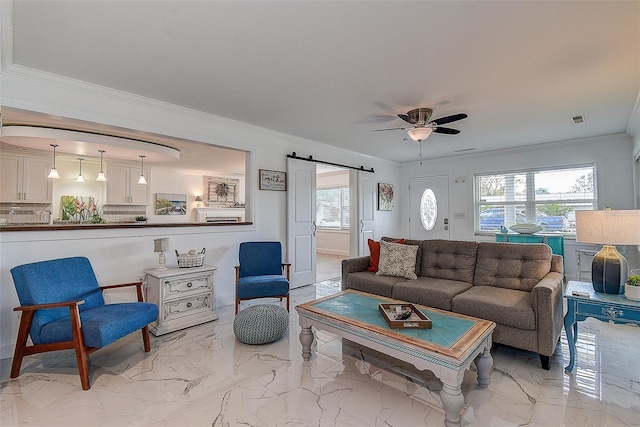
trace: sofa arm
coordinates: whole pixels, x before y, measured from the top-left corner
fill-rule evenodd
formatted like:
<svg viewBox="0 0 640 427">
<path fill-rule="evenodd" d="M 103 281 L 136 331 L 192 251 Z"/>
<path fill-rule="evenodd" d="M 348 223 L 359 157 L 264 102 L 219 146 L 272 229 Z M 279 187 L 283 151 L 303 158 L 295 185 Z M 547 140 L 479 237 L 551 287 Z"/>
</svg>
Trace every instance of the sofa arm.
<svg viewBox="0 0 640 427">
<path fill-rule="evenodd" d="M 348 275 L 349 273 L 366 271 L 370 264 L 369 256 L 368 256 L 346 259 L 342 260 L 342 273 L 341 290 L 345 290 L 349 288 L 348 283 Z"/>
<path fill-rule="evenodd" d="M 538 338 L 538 353 L 548 356 L 551 356 L 554 352 L 562 330 L 563 324 L 563 306 L 562 302 L 563 284 L 563 277 L 562 273 L 556 272 L 549 272 L 532 290 L 532 295 L 533 307 L 536 317 L 536 326 Z"/>
</svg>

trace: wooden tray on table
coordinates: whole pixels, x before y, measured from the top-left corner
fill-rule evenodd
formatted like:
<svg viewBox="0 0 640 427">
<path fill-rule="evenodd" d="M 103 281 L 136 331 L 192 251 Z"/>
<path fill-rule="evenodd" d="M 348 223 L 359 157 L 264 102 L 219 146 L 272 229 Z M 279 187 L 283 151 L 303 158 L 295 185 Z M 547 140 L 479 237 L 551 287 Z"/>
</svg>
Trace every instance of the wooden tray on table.
<svg viewBox="0 0 640 427">
<path fill-rule="evenodd" d="M 404 303 L 400 304 L 379 304 L 379 310 L 391 329 L 399 329 L 403 328 L 410 329 L 432 329 L 432 321 L 423 313 L 411 303 Z M 407 318 L 402 318 L 401 314 L 408 314 Z"/>
</svg>

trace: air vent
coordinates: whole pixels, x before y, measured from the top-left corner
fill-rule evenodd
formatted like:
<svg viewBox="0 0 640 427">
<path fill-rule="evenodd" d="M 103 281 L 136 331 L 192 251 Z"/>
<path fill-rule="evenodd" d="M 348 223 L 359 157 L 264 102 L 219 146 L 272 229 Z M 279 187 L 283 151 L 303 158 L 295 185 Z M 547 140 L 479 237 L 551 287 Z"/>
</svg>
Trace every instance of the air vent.
<svg viewBox="0 0 640 427">
<path fill-rule="evenodd" d="M 583 115 L 579 115 L 572 117 L 572 122 L 575 124 L 580 124 L 585 122 L 585 119 Z"/>
</svg>

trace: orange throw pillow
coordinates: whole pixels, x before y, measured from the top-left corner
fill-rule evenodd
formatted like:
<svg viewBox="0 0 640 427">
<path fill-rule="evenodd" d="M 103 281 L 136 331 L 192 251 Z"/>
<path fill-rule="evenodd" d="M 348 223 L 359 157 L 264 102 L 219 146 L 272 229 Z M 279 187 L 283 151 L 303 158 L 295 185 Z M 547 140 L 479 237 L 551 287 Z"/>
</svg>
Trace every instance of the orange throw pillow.
<svg viewBox="0 0 640 427">
<path fill-rule="evenodd" d="M 370 254 L 370 265 L 367 271 L 372 272 L 377 272 L 379 267 L 380 249 L 380 242 L 372 240 L 373 239 L 368 239 L 368 243 Z M 402 244 L 406 243 L 404 238 L 399 240 L 394 241 L 390 241 L 390 243 L 395 243 Z"/>
</svg>

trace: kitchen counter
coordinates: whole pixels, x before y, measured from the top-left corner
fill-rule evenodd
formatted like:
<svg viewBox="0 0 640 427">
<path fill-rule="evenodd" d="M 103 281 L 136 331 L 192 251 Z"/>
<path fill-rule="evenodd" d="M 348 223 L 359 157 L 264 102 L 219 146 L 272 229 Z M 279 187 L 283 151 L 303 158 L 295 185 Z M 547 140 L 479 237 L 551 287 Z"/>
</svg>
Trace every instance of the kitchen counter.
<svg viewBox="0 0 640 427">
<path fill-rule="evenodd" d="M 81 224 L 77 223 L 55 224 L 8 224 L 0 226 L 0 232 L 48 231 L 69 230 L 111 229 L 134 228 L 160 228 L 183 227 L 209 227 L 232 226 L 251 225 L 251 222 L 215 223 L 156 223 L 137 222 L 133 223 L 113 223 L 95 224 L 91 223 Z"/>
</svg>

